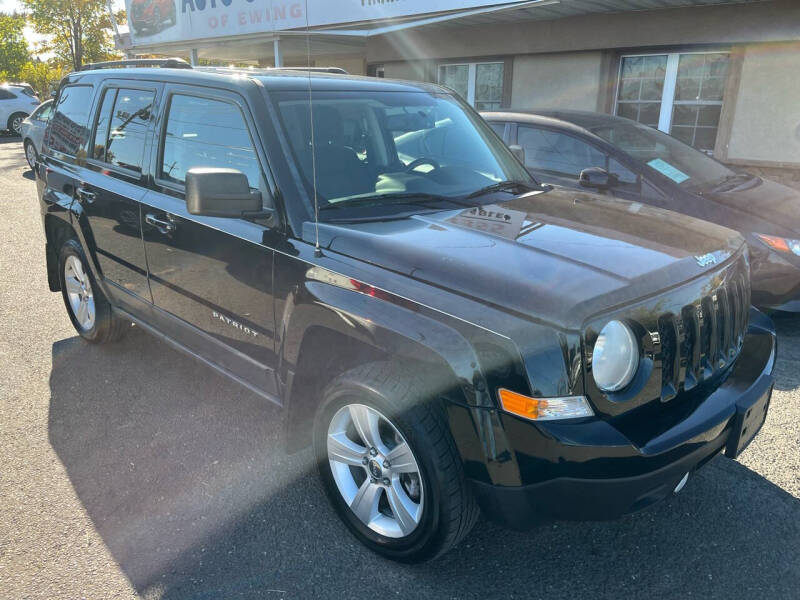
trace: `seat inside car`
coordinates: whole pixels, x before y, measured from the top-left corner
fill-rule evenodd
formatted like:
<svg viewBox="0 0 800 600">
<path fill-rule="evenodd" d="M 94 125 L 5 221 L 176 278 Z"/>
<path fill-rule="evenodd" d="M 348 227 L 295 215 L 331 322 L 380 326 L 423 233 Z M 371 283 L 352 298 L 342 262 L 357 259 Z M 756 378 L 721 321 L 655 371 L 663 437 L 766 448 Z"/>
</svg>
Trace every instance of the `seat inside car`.
<svg viewBox="0 0 800 600">
<path fill-rule="evenodd" d="M 334 198 L 375 191 L 375 177 L 368 166 L 363 163 L 352 148 L 346 145 L 343 120 L 339 111 L 330 106 L 320 105 L 314 107 L 313 119 L 316 166 L 317 190 L 322 198 Z"/>
</svg>

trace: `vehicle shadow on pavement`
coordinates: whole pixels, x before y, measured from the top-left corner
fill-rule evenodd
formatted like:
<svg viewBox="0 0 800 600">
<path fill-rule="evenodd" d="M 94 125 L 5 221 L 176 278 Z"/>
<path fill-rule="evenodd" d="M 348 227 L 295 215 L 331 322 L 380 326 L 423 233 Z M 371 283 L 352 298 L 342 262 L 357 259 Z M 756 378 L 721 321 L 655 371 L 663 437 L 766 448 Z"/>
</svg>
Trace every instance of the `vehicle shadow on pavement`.
<svg viewBox="0 0 800 600">
<path fill-rule="evenodd" d="M 4 131 L 0 131 L 0 144 L 20 143 L 23 141 L 19 135 L 14 134 Z"/>
<path fill-rule="evenodd" d="M 464 542 L 440 560 L 424 565 L 398 565 L 379 558 L 358 544 L 330 509 L 315 475 L 309 450 L 288 457 L 283 450 L 281 410 L 133 327 L 128 337 L 117 345 L 97 347 L 72 337 L 53 344 L 50 386 L 49 439 L 67 472 L 76 493 L 116 563 L 143 597 L 172 599 L 225 598 L 414 598 L 533 597 L 564 598 L 675 597 L 790 598 L 800 586 L 800 501 L 737 462 L 717 457 L 691 480 L 682 494 L 636 515 L 608 523 L 550 523 L 529 532 L 512 532 L 482 520 Z"/>
</svg>

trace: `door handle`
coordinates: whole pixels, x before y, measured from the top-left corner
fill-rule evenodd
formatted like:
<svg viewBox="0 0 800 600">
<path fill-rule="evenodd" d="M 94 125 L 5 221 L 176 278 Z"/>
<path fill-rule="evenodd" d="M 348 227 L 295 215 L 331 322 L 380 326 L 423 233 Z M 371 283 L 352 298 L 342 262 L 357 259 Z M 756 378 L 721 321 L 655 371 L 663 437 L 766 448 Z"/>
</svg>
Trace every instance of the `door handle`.
<svg viewBox="0 0 800 600">
<path fill-rule="evenodd" d="M 145 214 L 145 222 L 159 230 L 163 234 L 170 233 L 176 229 L 175 223 L 165 220 L 159 219 L 152 213 Z"/>
<path fill-rule="evenodd" d="M 97 196 L 96 192 L 92 192 L 83 188 L 77 188 L 76 192 L 79 200 L 84 201 L 90 204 L 94 202 Z"/>
</svg>

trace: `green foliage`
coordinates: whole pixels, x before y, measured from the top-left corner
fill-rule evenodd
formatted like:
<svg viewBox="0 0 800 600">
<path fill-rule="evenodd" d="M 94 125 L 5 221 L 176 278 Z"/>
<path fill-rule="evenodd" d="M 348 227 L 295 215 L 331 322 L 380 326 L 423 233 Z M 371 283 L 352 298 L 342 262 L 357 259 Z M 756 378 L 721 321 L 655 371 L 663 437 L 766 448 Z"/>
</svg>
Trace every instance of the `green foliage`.
<svg viewBox="0 0 800 600">
<path fill-rule="evenodd" d="M 0 13 L 0 80 L 20 80 L 20 69 L 31 59 L 23 29 L 26 21 L 23 16 L 14 14 L 10 15 Z"/>
<path fill-rule="evenodd" d="M 115 59 L 119 55 L 114 51 L 112 26 L 105 0 L 21 0 L 36 31 L 47 36 L 48 40 L 42 48 L 46 51 L 50 51 L 61 61 L 77 71 L 84 63 Z"/>
<path fill-rule="evenodd" d="M 44 101 L 50 97 L 50 93 L 54 90 L 61 79 L 66 73 L 64 69 L 58 64 L 39 61 L 32 61 L 25 64 L 20 71 L 19 79 L 31 85 L 34 89 L 41 100 Z"/>
</svg>

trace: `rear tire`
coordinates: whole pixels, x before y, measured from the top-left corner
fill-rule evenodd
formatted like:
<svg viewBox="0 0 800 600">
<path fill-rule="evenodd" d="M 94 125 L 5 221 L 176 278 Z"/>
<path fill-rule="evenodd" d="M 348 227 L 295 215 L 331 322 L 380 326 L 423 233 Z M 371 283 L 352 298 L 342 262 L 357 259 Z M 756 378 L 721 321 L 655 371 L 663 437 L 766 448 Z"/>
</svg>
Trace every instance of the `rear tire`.
<svg viewBox="0 0 800 600">
<path fill-rule="evenodd" d="M 23 112 L 18 112 L 12 114 L 9 118 L 7 124 L 7 128 L 16 135 L 21 135 L 21 130 L 22 122 L 28 115 Z"/>
<path fill-rule="evenodd" d="M 428 390 L 419 369 L 406 369 L 394 364 L 379 362 L 357 367 L 336 378 L 326 389 L 315 418 L 314 433 L 314 449 L 322 482 L 333 507 L 356 538 L 373 551 L 387 558 L 404 562 L 420 562 L 433 559 L 448 551 L 467 535 L 477 520 L 479 509 L 464 477 L 463 466 L 441 407 L 434 402 L 435 393 Z M 357 416 L 345 442 L 354 452 L 343 472 L 335 441 L 341 438 L 342 415 L 350 414 L 351 408 L 376 417 L 375 431 L 382 432 L 373 447 L 384 446 L 375 455 L 369 452 L 370 441 L 356 427 Z M 346 500 L 347 489 L 342 487 L 343 473 L 351 492 L 377 484 L 375 501 L 368 524 L 355 511 L 360 508 L 355 499 Z M 393 462 L 392 439 L 396 442 L 395 450 L 405 443 L 411 452 L 405 454 L 405 464 L 413 463 L 413 468 L 404 468 L 400 460 Z M 395 508 L 401 495 L 406 505 L 419 509 L 402 515 L 403 507 Z M 411 527 L 393 527 L 392 521 L 409 523 L 408 514 L 414 515 Z M 363 483 L 348 480 L 348 473 L 363 479 Z M 417 473 L 417 483 L 408 480 L 409 473 Z M 335 436 L 333 450 L 329 450 L 331 435 Z"/>
<path fill-rule="evenodd" d="M 84 253 L 78 241 L 73 238 L 64 242 L 59 251 L 59 280 L 63 298 L 70 320 L 80 336 L 92 343 L 109 343 L 119 340 L 130 327 L 130 323 L 114 314 L 112 307 L 102 292 L 90 270 Z"/>
</svg>

